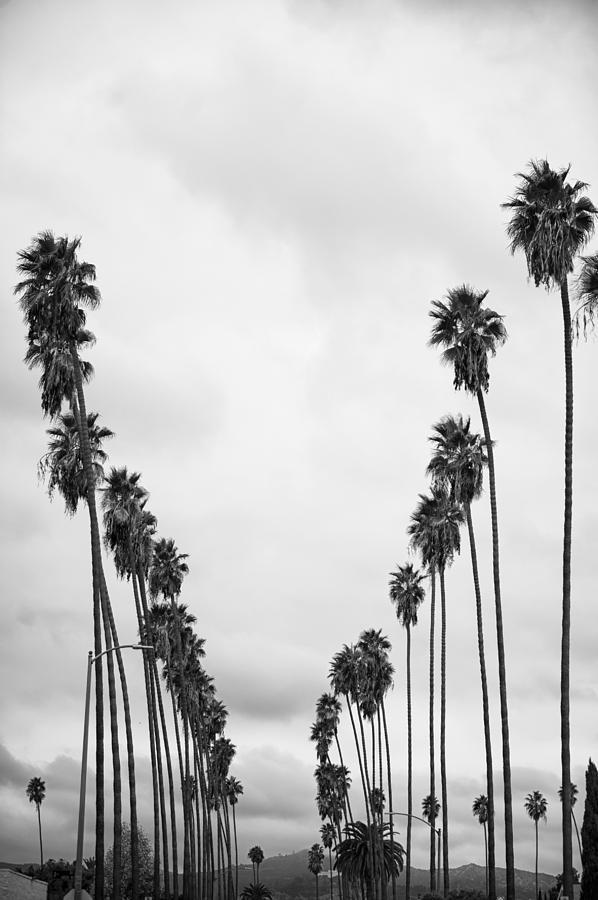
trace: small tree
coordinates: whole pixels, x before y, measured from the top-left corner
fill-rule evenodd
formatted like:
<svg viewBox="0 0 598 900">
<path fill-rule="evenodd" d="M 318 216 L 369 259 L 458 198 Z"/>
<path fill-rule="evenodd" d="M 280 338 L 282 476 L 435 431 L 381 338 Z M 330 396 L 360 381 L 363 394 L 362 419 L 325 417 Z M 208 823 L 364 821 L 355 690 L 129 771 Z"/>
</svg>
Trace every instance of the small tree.
<svg viewBox="0 0 598 900">
<path fill-rule="evenodd" d="M 248 858 L 251 860 L 253 868 L 254 884 L 259 884 L 259 868 L 264 858 L 264 854 L 262 848 L 258 845 L 256 845 L 250 849 L 248 853 Z"/>
<path fill-rule="evenodd" d="M 598 770 L 590 758 L 586 774 L 586 795 L 582 828 L 581 832 L 582 844 L 582 865 L 581 900 L 593 900 L 598 894 Z"/>
<path fill-rule="evenodd" d="M 141 896 L 151 894 L 153 886 L 153 855 L 149 841 L 142 828 L 139 824 L 137 828 L 139 868 L 139 892 Z M 131 830 L 128 823 L 122 822 L 121 882 L 123 898 L 132 898 Z M 105 863 L 106 887 L 111 896 L 113 876 L 113 846 L 106 852 Z"/>
</svg>

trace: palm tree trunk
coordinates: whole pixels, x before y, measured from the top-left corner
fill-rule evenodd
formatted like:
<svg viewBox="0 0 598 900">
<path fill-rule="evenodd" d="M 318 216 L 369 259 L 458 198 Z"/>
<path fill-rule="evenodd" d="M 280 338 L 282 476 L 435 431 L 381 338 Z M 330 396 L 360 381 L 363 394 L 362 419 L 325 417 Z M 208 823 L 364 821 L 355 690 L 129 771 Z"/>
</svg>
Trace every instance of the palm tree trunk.
<svg viewBox="0 0 598 900">
<path fill-rule="evenodd" d="M 535 822 L 535 896 L 537 900 L 538 896 L 538 820 L 536 817 Z"/>
<path fill-rule="evenodd" d="M 484 833 L 485 849 L 485 871 L 486 879 L 485 877 L 486 887 L 486 896 L 488 896 L 489 890 L 489 866 L 488 843 L 488 838 L 487 831 L 486 822 L 483 822 Z"/>
<path fill-rule="evenodd" d="M 358 702 L 356 703 L 357 717 L 360 729 L 361 742 L 363 754 L 363 767 L 362 776 L 364 779 L 364 786 L 366 797 L 366 812 L 368 827 L 369 830 L 370 822 L 376 821 L 372 803 L 372 795 L 367 760 L 367 752 L 363 722 Z M 374 865 L 374 852 L 377 854 L 378 850 L 374 851 L 373 842 L 371 840 L 368 844 L 369 853 L 371 854 L 371 868 L 372 892 L 377 898 L 379 895 L 379 887 L 378 880 L 375 875 L 376 869 Z"/>
<path fill-rule="evenodd" d="M 315 877 L 316 883 L 316 900 L 319 900 L 319 883 L 318 876 L 316 873 Z"/>
<path fill-rule="evenodd" d="M 95 483 L 92 464 L 85 402 L 80 364 L 74 340 L 69 347 L 73 366 L 79 410 L 80 443 L 83 464 L 87 485 L 87 500 L 90 522 L 92 574 L 93 611 L 95 671 L 95 714 L 96 736 L 96 790 L 95 851 L 96 868 L 95 875 L 95 892 L 98 897 L 104 897 L 104 854 L 105 850 L 104 825 L 105 802 L 104 797 L 104 733 L 103 710 L 103 682 L 102 659 L 100 655 L 102 651 L 100 581 L 100 575 L 102 568 L 100 538 L 95 499 Z"/>
<path fill-rule="evenodd" d="M 38 825 L 39 835 L 40 849 L 40 853 L 41 867 L 42 869 L 44 864 L 43 855 L 42 832 L 41 823 L 41 804 L 37 803 Z"/>
<path fill-rule="evenodd" d="M 407 641 L 407 667 L 406 672 L 408 743 L 408 776 L 407 781 L 408 803 L 407 836 L 406 859 L 406 895 L 405 893 L 406 900 L 410 900 L 411 874 L 411 846 L 412 804 L 412 720 L 411 697 L 411 671 L 410 667 L 411 651 L 411 633 L 409 621 L 406 625 Z"/>
<path fill-rule="evenodd" d="M 579 831 L 576 820 L 574 815 L 573 808 L 572 811 L 572 817 L 577 837 L 578 844 L 580 857 L 580 876 L 583 869 L 583 865 L 582 848 Z"/>
<path fill-rule="evenodd" d="M 443 896 L 446 897 L 450 887 L 450 877 L 448 847 L 448 808 L 446 770 L 446 645 L 446 611 L 444 567 L 441 567 L 439 571 L 441 595 L 441 717 L 440 750 L 442 809 L 442 844 L 443 866 Z"/>
<path fill-rule="evenodd" d="M 345 694 L 346 699 L 353 731 L 361 777 L 365 801 L 366 820 L 369 833 L 371 818 L 370 811 L 371 807 L 371 796 L 368 789 L 368 780 L 367 780 L 362 759 L 357 731 L 352 710 L 351 702 L 348 694 Z M 372 874 L 372 878 L 368 880 L 367 888 L 369 893 L 374 893 L 372 882 L 373 880 L 374 867 L 373 862 L 373 850 L 370 842 L 368 842 L 368 847 L 369 869 Z M 363 729 L 360 716 L 359 718 L 360 726 L 363 734 Z"/>
<path fill-rule="evenodd" d="M 332 849 L 331 844 L 328 848 L 329 854 L 329 871 L 330 893 L 330 900 L 333 900 L 333 894 L 332 863 Z"/>
<path fill-rule="evenodd" d="M 111 632 L 115 647 L 115 651 L 123 699 L 127 751 L 130 812 L 130 828 L 131 878 L 132 900 L 139 900 L 139 849 L 136 792 L 135 762 L 129 696 L 123 659 L 119 646 L 118 635 L 110 601 L 107 592 L 104 576 L 102 574 L 102 588 L 106 595 L 105 599 Z"/>
<path fill-rule="evenodd" d="M 151 673 L 158 702 L 161 729 L 162 733 L 169 785 L 169 791 L 172 849 L 173 879 L 173 890 L 175 900 L 179 898 L 178 879 L 178 848 L 175 803 L 175 797 L 174 782 L 166 719 L 160 686 L 159 675 L 154 654 L 152 660 Z M 169 863 L 165 861 L 165 869 Z"/>
<path fill-rule="evenodd" d="M 506 878 L 506 900 L 515 900 L 515 881 L 512 800 L 511 770 L 505 658 L 502 613 L 499 554 L 499 539 L 495 471 L 492 440 L 482 390 L 478 388 L 477 397 L 482 420 L 488 460 L 493 550 L 493 572 L 497 641 L 501 718 L 505 836 Z"/>
<path fill-rule="evenodd" d="M 352 822 L 353 822 L 353 818 L 348 791 L 344 791 L 343 798 L 343 802 L 345 818 Z M 344 770 L 344 762 L 337 731 L 335 727 L 334 735 L 339 756 L 340 765 Z"/>
<path fill-rule="evenodd" d="M 565 415 L 565 484 L 562 603 L 561 680 L 561 754 L 563 797 L 562 804 L 563 876 L 563 889 L 565 896 L 573 897 L 571 807 L 570 720 L 570 611 L 571 577 L 572 500 L 573 419 L 573 374 L 571 320 L 567 280 L 566 276 L 561 283 L 561 293 L 564 337 L 565 383 L 566 410 Z"/>
<path fill-rule="evenodd" d="M 169 784 L 171 823 L 173 834 L 173 868 L 175 873 L 177 868 L 176 841 L 176 827 L 174 797 L 174 785 L 172 775 L 169 746 L 156 661 L 155 651 L 143 651 L 144 658 L 147 657 L 153 715 L 158 771 L 158 781 L 162 826 L 164 878 L 164 894 L 168 900 L 170 893 L 169 860 L 166 804 L 164 793 L 164 785 L 160 731 L 161 726 L 163 735 L 164 749 L 167 765 Z M 137 571 L 137 578 L 145 628 L 145 642 L 155 648 L 155 640 L 152 630 L 145 586 L 145 575 L 142 565 L 138 562 Z M 178 887 L 177 880 L 175 875 L 174 899 L 178 900 Z M 159 715 L 157 706 L 156 698 L 158 699 Z"/>
<path fill-rule="evenodd" d="M 393 808 L 392 782 L 388 732 L 385 711 L 384 700 L 382 699 L 381 703 L 383 724 L 385 739 L 385 743 L 387 767 L 388 798 L 389 802 L 389 812 L 392 813 Z M 391 850 L 391 859 L 394 859 L 394 825 L 392 815 L 389 815 L 390 836 Z M 394 864 L 391 869 L 392 888 L 393 900 L 396 900 L 396 874 Z"/>
<path fill-rule="evenodd" d="M 232 804 L 233 822 L 234 841 L 235 849 L 235 888 L 234 897 L 237 898 L 238 896 L 238 843 L 237 839 L 236 816 L 236 802 Z"/>
<path fill-rule="evenodd" d="M 436 810 L 435 775 L 435 746 L 434 723 L 434 697 L 435 675 L 434 671 L 435 653 L 435 609 L 436 575 L 434 568 L 430 570 L 431 586 L 431 604 L 429 650 L 429 743 L 430 765 L 430 801 L 431 805 L 430 812 L 430 892 L 436 892 L 436 836 L 435 832 Z"/>
<path fill-rule="evenodd" d="M 487 836 L 484 822 L 485 842 L 487 840 L 486 860 L 487 878 L 486 892 L 491 900 L 495 900 L 496 896 L 494 810 L 493 771 L 487 680 L 485 660 L 483 627 L 482 606 L 475 539 L 470 504 L 466 503 L 465 508 L 470 546 L 475 595 L 478 645 L 483 707 L 483 722 L 485 746 L 487 793 Z"/>
</svg>

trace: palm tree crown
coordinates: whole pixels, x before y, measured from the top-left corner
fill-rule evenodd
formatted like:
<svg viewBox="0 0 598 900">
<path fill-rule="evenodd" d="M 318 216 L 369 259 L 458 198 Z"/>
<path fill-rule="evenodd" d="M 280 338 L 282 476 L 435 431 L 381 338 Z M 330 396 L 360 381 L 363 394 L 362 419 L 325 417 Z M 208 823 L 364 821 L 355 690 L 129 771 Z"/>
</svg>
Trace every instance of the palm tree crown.
<svg viewBox="0 0 598 900">
<path fill-rule="evenodd" d="M 534 791 L 526 796 L 524 804 L 526 811 L 532 820 L 536 823 L 541 820 L 546 821 L 547 801 L 540 791 Z"/>
<path fill-rule="evenodd" d="M 588 332 L 595 324 L 598 313 L 598 252 L 590 256 L 584 258 L 578 282 L 578 297 L 580 304 L 574 316 L 574 326 L 578 337 L 582 328 L 585 338 Z"/>
<path fill-rule="evenodd" d="M 494 356 L 497 348 L 506 341 L 507 336 L 502 317 L 493 310 L 482 305 L 489 291 L 480 292 L 465 284 L 447 292 L 445 302 L 433 301 L 430 315 L 434 321 L 429 344 L 444 348 L 441 361 L 454 367 L 454 388 L 463 388 L 474 395 L 480 389 L 487 392 L 489 384 L 488 355 Z"/>
<path fill-rule="evenodd" d="M 552 169 L 547 160 L 530 160 L 527 172 L 517 174 L 519 180 L 514 196 L 501 206 L 514 210 L 507 231 L 512 253 L 521 248 L 525 254 L 529 276 L 533 278 L 536 286 L 542 284 L 547 288 L 561 284 L 572 271 L 575 257 L 587 242 L 593 233 L 598 210 L 582 192 L 588 185 L 580 180 L 572 184 L 567 182 L 570 166 L 557 171 Z"/>
<path fill-rule="evenodd" d="M 483 824 L 488 821 L 488 800 L 486 796 L 482 794 L 473 800 L 472 809 L 473 816 L 477 818 L 480 824 Z"/>
<path fill-rule="evenodd" d="M 405 628 L 417 624 L 418 609 L 426 596 L 422 584 L 426 576 L 407 562 L 404 566 L 398 566 L 396 572 L 391 573 L 391 580 L 389 584 L 390 601 L 395 605 L 397 618 Z"/>
<path fill-rule="evenodd" d="M 429 439 L 434 446 L 433 454 L 427 468 L 427 474 L 431 475 L 433 483 L 444 486 L 449 493 L 450 499 L 459 504 L 463 503 L 468 504 L 481 495 L 483 484 L 483 470 L 488 461 L 485 451 L 485 440 L 481 435 L 470 432 L 470 417 L 464 418 L 460 414 L 456 416 L 446 416 L 433 426 L 433 434 Z"/>
<path fill-rule="evenodd" d="M 34 777 L 27 783 L 26 793 L 30 802 L 34 803 L 38 811 L 45 797 L 45 783 L 40 777 Z"/>
</svg>

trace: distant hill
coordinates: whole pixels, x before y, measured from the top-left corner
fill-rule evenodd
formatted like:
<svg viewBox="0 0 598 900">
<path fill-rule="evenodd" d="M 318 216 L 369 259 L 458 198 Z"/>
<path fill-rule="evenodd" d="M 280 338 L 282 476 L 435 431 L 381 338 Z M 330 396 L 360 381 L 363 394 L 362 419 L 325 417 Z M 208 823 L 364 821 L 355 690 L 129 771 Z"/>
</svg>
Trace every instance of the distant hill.
<svg viewBox="0 0 598 900">
<path fill-rule="evenodd" d="M 280 855 L 265 859 L 260 867 L 260 880 L 270 887 L 279 900 L 289 897 L 295 900 L 312 900 L 315 896 L 315 877 L 308 872 L 307 863 L 308 851 L 306 849 L 287 855 Z M 462 888 L 485 891 L 485 867 L 474 864 L 467 864 L 450 870 L 450 885 L 452 889 Z M 517 897 L 521 900 L 532 900 L 535 896 L 535 876 L 533 872 L 515 869 L 515 878 Z M 413 898 L 429 890 L 429 870 L 411 868 L 411 889 Z M 326 900 L 330 895 L 328 875 L 328 856 L 325 860 L 325 870 L 320 877 L 320 900 Z M 497 896 L 506 895 L 506 869 L 496 868 Z M 251 864 L 240 866 L 239 875 L 239 889 L 252 881 L 252 869 Z M 547 892 L 555 884 L 555 876 L 539 872 L 539 889 Z M 398 883 L 398 896 L 403 899 L 405 893 L 404 872 Z"/>
</svg>

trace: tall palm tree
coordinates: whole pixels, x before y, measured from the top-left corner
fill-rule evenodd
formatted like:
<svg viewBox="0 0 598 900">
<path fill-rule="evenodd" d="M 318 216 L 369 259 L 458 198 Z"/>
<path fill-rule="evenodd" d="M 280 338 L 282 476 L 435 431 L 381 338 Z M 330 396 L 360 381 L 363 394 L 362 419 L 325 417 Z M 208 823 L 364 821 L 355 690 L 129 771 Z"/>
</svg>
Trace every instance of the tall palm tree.
<svg viewBox="0 0 598 900">
<path fill-rule="evenodd" d="M 412 516 L 408 530 L 412 546 L 420 552 L 424 564 L 439 574 L 441 598 L 441 710 L 440 747 L 442 814 L 443 889 L 445 897 L 450 888 L 450 876 L 448 842 L 448 810 L 446 764 L 446 612 L 445 573 L 447 566 L 451 565 L 455 555 L 460 549 L 460 527 L 463 521 L 463 514 L 460 508 L 450 497 L 444 488 L 432 485 L 430 496 L 421 495 L 418 506 Z"/>
<path fill-rule="evenodd" d="M 190 827 L 191 807 L 189 792 L 190 780 L 189 751 L 189 720 L 187 708 L 187 690 L 184 681 L 184 656 L 180 629 L 176 626 L 177 618 L 176 598 L 180 595 L 183 581 L 189 570 L 186 561 L 188 554 L 181 554 L 172 539 L 162 538 L 155 542 L 149 575 L 149 590 L 152 600 L 160 595 L 170 604 L 172 613 L 176 663 L 181 681 L 180 689 L 181 711 L 183 726 L 183 747 L 184 763 L 181 775 L 184 834 L 183 857 L 183 894 L 186 899 L 190 889 L 191 865 Z"/>
<path fill-rule="evenodd" d="M 573 442 L 573 388 L 572 327 L 567 276 L 573 271 L 575 259 L 593 233 L 598 211 L 589 198 L 582 193 L 587 185 L 579 180 L 572 184 L 567 181 L 570 167 L 553 171 L 546 159 L 530 161 L 527 172 L 518 174 L 519 181 L 514 196 L 502 205 L 513 212 L 507 228 L 511 251 L 522 250 L 525 254 L 528 272 L 537 287 L 542 284 L 547 290 L 557 287 L 560 291 L 563 322 L 565 377 L 565 486 L 562 581 L 561 694 L 561 753 L 562 785 L 566 788 L 571 783 L 569 698 L 570 690 L 570 608 Z M 563 859 L 563 884 L 565 896 L 573 896 L 571 813 L 571 794 L 567 791 L 563 794 L 562 813 Z"/>
<path fill-rule="evenodd" d="M 577 800 L 578 792 L 577 784 L 571 783 L 570 787 L 571 797 L 571 814 L 576 833 L 580 858 L 580 866 L 583 870 L 583 861 L 582 848 L 579 829 L 578 828 L 574 813 L 573 808 Z M 558 790 L 558 795 L 561 802 L 563 798 L 563 790 L 561 785 Z"/>
<path fill-rule="evenodd" d="M 488 856 L 488 843 L 487 834 L 488 812 L 488 798 L 483 794 L 475 798 L 472 805 L 472 811 L 473 815 L 483 827 L 484 831 L 485 857 L 486 883 L 486 895 L 488 895 L 489 887 Z"/>
<path fill-rule="evenodd" d="M 248 857 L 252 863 L 253 868 L 254 880 L 255 883 L 259 883 L 259 868 L 264 858 L 264 854 L 262 849 L 259 845 L 255 845 L 248 851 Z"/>
<path fill-rule="evenodd" d="M 43 231 L 36 236 L 28 248 L 19 252 L 17 269 L 23 278 L 15 287 L 27 329 L 29 365 L 41 366 L 43 371 L 42 408 L 46 415 L 54 416 L 60 413 L 62 399 L 66 397 L 77 410 L 83 466 L 87 483 L 87 503 L 90 520 L 94 637 L 96 713 L 96 892 L 101 895 L 104 889 L 104 749 L 102 651 L 102 615 L 106 621 L 108 597 L 104 587 L 99 527 L 95 499 L 95 481 L 90 446 L 83 384 L 90 371 L 81 364 L 79 350 L 83 342 L 81 332 L 86 323 L 86 310 L 98 308 L 101 296 L 94 283 L 96 275 L 94 266 L 77 258 L 81 239 L 56 238 L 51 231 Z M 116 720 L 116 704 L 111 654 L 107 653 L 113 755 L 115 822 L 115 891 L 119 894 L 120 861 L 118 857 L 121 837 L 118 744 L 115 732 Z M 107 625 L 107 648 L 111 647 L 110 630 Z M 69 366 L 63 364 L 67 354 L 71 357 Z"/>
<path fill-rule="evenodd" d="M 434 321 L 429 344 L 443 348 L 442 361 L 453 367 L 455 389 L 463 388 L 477 399 L 483 426 L 485 445 L 488 461 L 493 553 L 493 569 L 501 722 L 505 832 L 506 883 L 507 900 L 515 900 L 515 881 L 510 750 L 506 673 L 501 594 L 498 519 L 493 445 L 484 397 L 489 385 L 488 354 L 494 356 L 498 347 L 506 341 L 507 333 L 500 315 L 483 304 L 488 292 L 479 292 L 464 284 L 447 292 L 445 302 L 433 301 L 430 315 Z"/>
<path fill-rule="evenodd" d="M 27 783 L 26 792 L 30 802 L 34 803 L 36 808 L 38 819 L 39 838 L 40 846 L 40 866 L 42 869 L 44 864 L 43 857 L 42 830 L 41 827 L 41 806 L 45 796 L 45 783 L 40 777 L 34 777 Z"/>
<path fill-rule="evenodd" d="M 422 584 L 425 576 L 415 569 L 410 562 L 403 566 L 399 566 L 396 572 L 391 573 L 391 580 L 389 584 L 391 601 L 395 606 L 397 617 L 406 630 L 407 640 L 406 682 L 407 696 L 408 750 L 408 810 L 407 833 L 406 862 L 406 899 L 410 898 L 412 802 L 412 721 L 411 698 L 411 627 L 417 624 L 417 616 L 419 607 L 424 600 L 425 594 Z"/>
<path fill-rule="evenodd" d="M 336 835 L 335 829 L 333 824 L 329 822 L 322 825 L 320 829 L 320 834 L 324 848 L 328 849 L 329 857 L 329 871 L 330 893 L 330 900 L 333 900 L 333 886 L 332 871 L 333 867 L 332 860 L 332 850 Z"/>
<path fill-rule="evenodd" d="M 315 876 L 316 886 L 316 900 L 319 900 L 319 875 L 322 871 L 324 859 L 324 851 L 322 845 L 318 843 L 314 843 L 308 851 L 308 870 Z"/>
<path fill-rule="evenodd" d="M 483 722 L 485 746 L 487 791 L 486 800 L 488 835 L 487 867 L 489 900 L 496 900 L 493 771 L 489 707 L 484 645 L 482 606 L 475 539 L 470 503 L 481 495 L 483 483 L 483 469 L 487 462 L 484 438 L 470 431 L 470 420 L 458 415 L 445 417 L 433 426 L 433 433 L 430 439 L 435 448 L 427 470 L 434 483 L 446 487 L 453 501 L 463 506 L 468 528 L 476 606 L 477 634 L 482 694 Z"/>
<path fill-rule="evenodd" d="M 538 791 L 534 791 L 526 796 L 524 804 L 526 811 L 535 824 L 535 896 L 538 897 L 538 823 L 541 819 L 546 821 L 547 801 L 545 797 Z"/>
<path fill-rule="evenodd" d="M 232 809 L 233 817 L 233 824 L 235 851 L 235 899 L 238 895 L 238 848 L 236 822 L 236 807 L 239 798 L 243 793 L 243 786 L 239 780 L 233 776 L 229 776 L 226 781 L 226 790 L 229 803 Z"/>
</svg>

